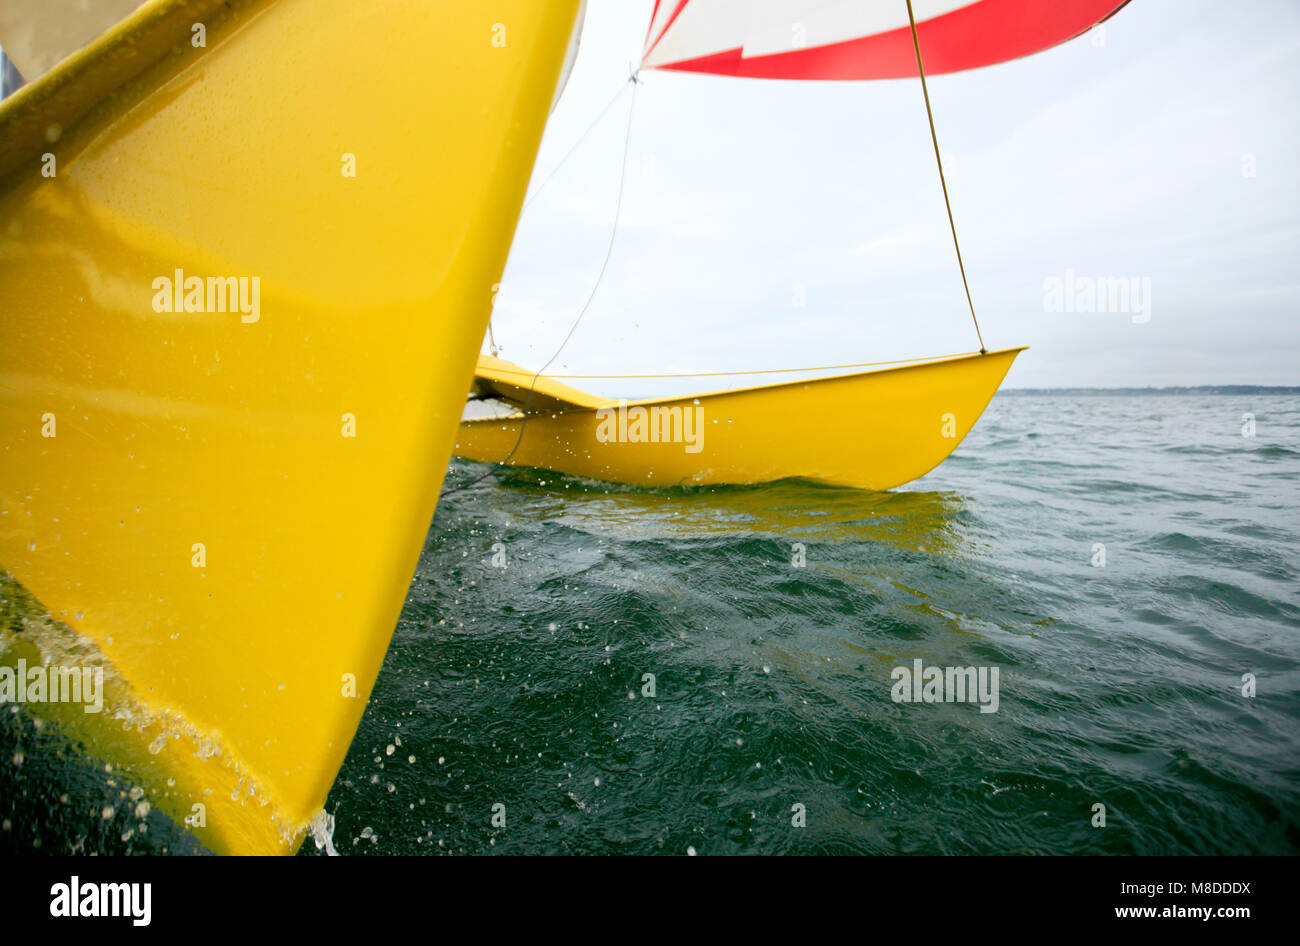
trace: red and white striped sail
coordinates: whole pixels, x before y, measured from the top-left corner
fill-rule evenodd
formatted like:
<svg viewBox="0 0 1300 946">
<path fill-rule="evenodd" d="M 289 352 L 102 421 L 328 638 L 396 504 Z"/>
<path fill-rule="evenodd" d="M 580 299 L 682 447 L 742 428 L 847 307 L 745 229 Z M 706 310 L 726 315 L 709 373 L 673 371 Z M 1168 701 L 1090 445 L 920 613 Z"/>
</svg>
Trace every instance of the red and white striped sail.
<svg viewBox="0 0 1300 946">
<path fill-rule="evenodd" d="M 917 69 L 906 0 L 655 0 L 641 67 L 758 78 L 852 80 L 916 77 Z M 912 0 L 925 73 L 940 74 L 976 68 L 1026 56 L 1078 36 L 1112 15 L 1128 0 Z"/>
</svg>

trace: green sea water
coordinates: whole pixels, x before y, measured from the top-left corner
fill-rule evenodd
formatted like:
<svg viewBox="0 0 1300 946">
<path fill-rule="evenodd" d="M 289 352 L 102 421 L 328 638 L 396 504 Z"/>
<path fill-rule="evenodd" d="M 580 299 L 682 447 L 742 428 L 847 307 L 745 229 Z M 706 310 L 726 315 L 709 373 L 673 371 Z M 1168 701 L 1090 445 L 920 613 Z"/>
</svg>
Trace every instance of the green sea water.
<svg viewBox="0 0 1300 946">
<path fill-rule="evenodd" d="M 511 853 L 904 853 L 1283 854 L 1300 852 L 1300 399 L 1295 396 L 999 396 L 953 458 L 908 488 L 880 494 L 794 481 L 746 488 L 631 489 L 525 469 L 494 475 L 441 501 L 368 710 L 328 801 L 340 854 Z M 190 851 L 185 834 L 155 815 L 147 833 L 126 839 L 78 814 L 108 789 L 92 774 L 40 762 L 59 755 L 5 714 L 0 809 L 28 812 L 24 829 L 0 837 L 9 850 L 92 848 L 108 852 Z M 969 702 L 895 702 L 892 672 L 919 659 L 924 666 L 998 668 L 998 711 Z M 487 467 L 454 462 L 447 485 L 469 483 Z M 5 761 L 20 740 L 29 745 L 21 771 Z"/>
</svg>

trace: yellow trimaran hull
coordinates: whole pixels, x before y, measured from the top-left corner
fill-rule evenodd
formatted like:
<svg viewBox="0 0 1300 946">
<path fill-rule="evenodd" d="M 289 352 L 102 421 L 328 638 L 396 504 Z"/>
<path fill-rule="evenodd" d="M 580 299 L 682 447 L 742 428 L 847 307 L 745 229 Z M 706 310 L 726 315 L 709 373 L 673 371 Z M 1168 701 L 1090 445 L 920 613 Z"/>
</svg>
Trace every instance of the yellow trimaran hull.
<svg viewBox="0 0 1300 946">
<path fill-rule="evenodd" d="M 621 402 L 595 397 L 533 373 L 490 356 L 481 356 L 472 392 L 529 410 L 522 439 L 518 436 L 523 415 L 465 420 L 459 427 L 455 455 L 478 461 L 537 467 L 600 480 L 640 485 L 749 484 L 800 476 L 833 484 L 880 490 L 897 487 L 928 473 L 948 456 L 977 422 L 1021 348 L 944 358 L 866 372 L 679 397 Z"/>
<path fill-rule="evenodd" d="M 32 617 L 18 636 L 0 634 L 0 664 L 40 652 L 59 661 L 107 660 L 115 703 L 98 716 L 59 706 L 47 711 L 95 756 L 123 766 L 145 782 L 147 800 L 190 827 L 212 851 L 247 853 L 293 851 L 325 799 L 366 705 L 422 546 L 545 121 L 575 28 L 580 0 L 366 0 L 269 0 L 228 3 L 155 0 L 0 107 L 0 563 L 63 627 Z M 169 312 L 157 281 L 177 274 L 189 297 L 187 277 L 258 277 L 255 311 L 217 311 L 200 295 Z"/>
</svg>

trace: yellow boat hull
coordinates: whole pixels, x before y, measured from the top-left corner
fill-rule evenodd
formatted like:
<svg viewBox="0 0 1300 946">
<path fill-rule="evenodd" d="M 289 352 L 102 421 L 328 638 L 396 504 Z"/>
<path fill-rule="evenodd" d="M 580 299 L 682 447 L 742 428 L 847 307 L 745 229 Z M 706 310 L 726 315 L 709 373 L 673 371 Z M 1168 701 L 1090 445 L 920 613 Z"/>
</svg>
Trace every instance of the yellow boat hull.
<svg viewBox="0 0 1300 946">
<path fill-rule="evenodd" d="M 564 408 L 548 398 L 545 413 L 529 413 L 520 439 L 522 416 L 462 421 L 454 450 L 458 457 L 485 462 L 502 462 L 519 442 L 509 464 L 537 467 L 595 479 L 636 485 L 749 484 L 799 477 L 872 490 L 887 490 L 917 479 L 941 463 L 971 430 L 993 396 L 1022 347 L 827 378 L 672 398 L 619 402 L 583 396 Z M 526 402 L 531 375 L 519 370 L 515 399 Z"/>
<path fill-rule="evenodd" d="M 361 717 L 418 560 L 538 145 L 577 22 L 579 0 L 496 0 L 489 8 L 459 0 L 271 0 L 227 3 L 157 0 L 0 106 L 0 563 L 62 626 L 34 619 L 0 661 L 12 663 L 27 647 L 71 661 L 72 632 L 89 639 L 110 674 L 115 703 L 98 716 L 55 707 L 48 712 L 91 752 L 147 781 L 148 797 L 219 853 L 290 853 L 324 802 Z M 232 278 L 248 280 L 242 308 L 215 294 L 213 279 Z"/>
</svg>

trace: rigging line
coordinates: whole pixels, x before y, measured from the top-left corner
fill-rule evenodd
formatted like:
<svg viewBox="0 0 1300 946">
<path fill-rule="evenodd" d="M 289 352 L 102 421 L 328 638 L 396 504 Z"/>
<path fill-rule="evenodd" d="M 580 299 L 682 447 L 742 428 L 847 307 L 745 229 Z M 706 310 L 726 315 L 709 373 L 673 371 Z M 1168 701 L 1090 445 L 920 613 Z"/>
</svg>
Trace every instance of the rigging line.
<svg viewBox="0 0 1300 946">
<path fill-rule="evenodd" d="M 613 223 L 609 240 L 602 265 L 590 295 L 577 316 L 564 339 L 551 357 L 533 376 L 525 403 L 516 442 L 503 460 L 473 480 L 463 485 L 441 492 L 440 498 L 469 488 L 486 478 L 498 469 L 507 465 L 520 447 L 527 425 L 528 411 L 535 393 L 536 382 L 547 368 L 556 360 L 565 348 L 593 302 L 606 273 L 616 240 L 624 193 L 631 131 L 636 99 L 636 88 L 639 83 L 638 72 L 633 72 L 628 81 L 633 86 L 624 141 L 619 184 Z"/>
<path fill-rule="evenodd" d="M 962 258 L 942 164 L 925 74 L 923 68 L 916 23 L 912 6 L 912 0 L 906 0 L 918 71 L 920 77 L 938 170 L 948 215 L 961 276 L 972 318 L 980 345 L 980 354 L 987 353 L 976 316 Z"/>
<path fill-rule="evenodd" d="M 606 115 L 626 90 L 629 83 L 625 82 L 578 139 L 542 182 L 528 194 L 520 211 L 520 220 L 533 200 L 541 193 L 574 153 Z M 491 341 L 491 353 L 496 356 L 499 350 L 494 341 L 492 329 L 492 316 L 489 314 L 488 329 L 489 337 Z"/>
<path fill-rule="evenodd" d="M 631 374 L 609 375 L 547 375 L 552 379 L 584 380 L 667 379 L 701 377 L 715 377 L 810 372 L 909 364 L 955 358 L 986 353 L 981 351 L 971 351 L 944 355 L 886 361 L 794 368 L 760 369 L 706 372 Z M 513 374 L 526 377 L 531 373 L 524 371 L 513 371 L 509 369 L 495 369 L 502 374 Z"/>
<path fill-rule="evenodd" d="M 528 196 L 524 203 L 520 213 L 521 217 L 523 213 L 548 184 L 605 116 L 626 90 L 629 84 L 636 84 L 629 81 L 625 82 L 569 150 L 542 182 Z"/>
</svg>

